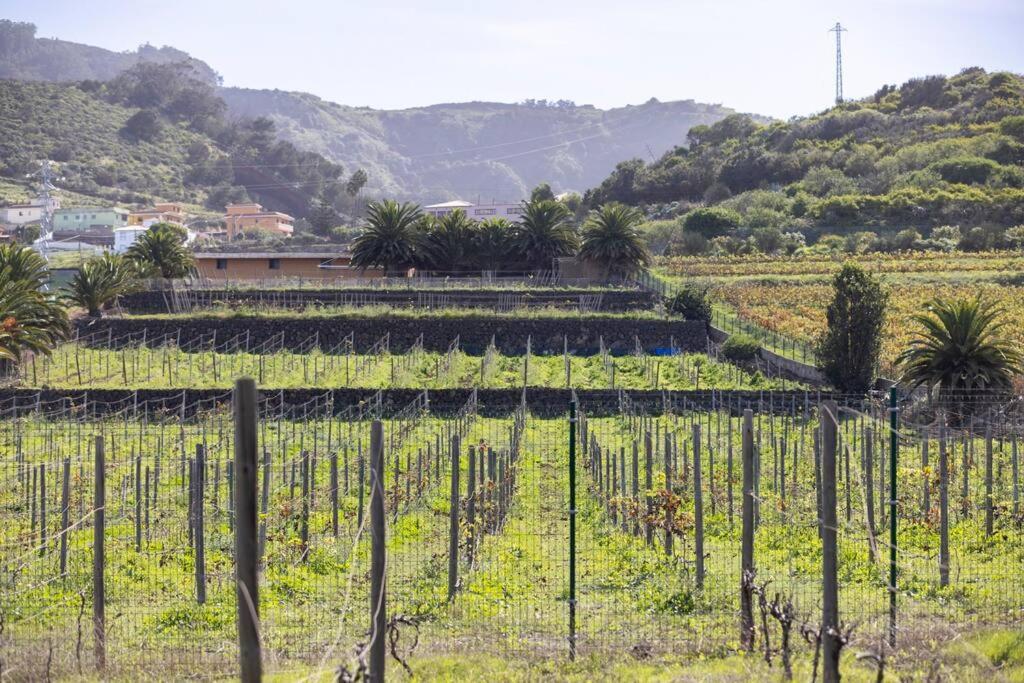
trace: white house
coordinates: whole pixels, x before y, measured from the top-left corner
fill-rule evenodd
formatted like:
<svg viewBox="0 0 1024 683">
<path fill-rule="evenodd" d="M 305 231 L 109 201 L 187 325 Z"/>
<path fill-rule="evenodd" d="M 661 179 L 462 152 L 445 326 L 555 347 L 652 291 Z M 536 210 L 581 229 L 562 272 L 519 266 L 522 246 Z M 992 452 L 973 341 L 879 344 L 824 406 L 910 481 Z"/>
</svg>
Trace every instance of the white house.
<svg viewBox="0 0 1024 683">
<path fill-rule="evenodd" d="M 516 221 L 523 211 L 520 203 L 497 202 L 488 204 L 474 204 L 460 199 L 446 202 L 424 206 L 424 210 L 427 214 L 437 217 L 443 216 L 459 209 L 463 210 L 470 219 L 478 221 L 496 217 L 501 217 L 511 221 Z"/>
<path fill-rule="evenodd" d="M 142 226 L 127 226 L 113 229 L 114 239 L 114 252 L 118 254 L 124 254 L 129 248 L 138 238 L 142 234 L 146 232 L 149 228 Z"/>
<path fill-rule="evenodd" d="M 44 207 L 40 204 L 17 204 L 0 208 L 0 222 L 12 225 L 23 225 L 41 221 Z"/>
</svg>

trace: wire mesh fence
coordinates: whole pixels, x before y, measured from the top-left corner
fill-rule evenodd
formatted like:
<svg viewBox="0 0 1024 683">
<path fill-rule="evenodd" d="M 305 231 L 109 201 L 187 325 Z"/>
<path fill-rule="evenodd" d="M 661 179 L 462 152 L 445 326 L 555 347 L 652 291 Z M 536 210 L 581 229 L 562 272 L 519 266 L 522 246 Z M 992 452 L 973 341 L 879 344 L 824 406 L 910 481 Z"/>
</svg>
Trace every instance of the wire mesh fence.
<svg viewBox="0 0 1024 683">
<path fill-rule="evenodd" d="M 358 670 L 366 658 L 371 584 L 370 443 L 374 423 L 381 424 L 383 463 L 379 478 L 384 514 L 388 631 L 395 642 L 393 668 L 433 653 L 496 651 L 543 657 L 602 651 L 715 653 L 742 648 L 743 594 L 749 591 L 758 641 L 779 627 L 771 616 L 771 598 L 778 592 L 796 625 L 822 621 L 822 491 L 835 491 L 840 618 L 864 641 L 925 631 L 935 623 L 1018 624 L 1024 616 L 1024 594 L 1019 577 L 1023 547 L 1018 444 L 1024 422 L 1014 406 L 977 397 L 939 409 L 916 401 L 891 410 L 885 398 L 837 397 L 836 447 L 827 459 L 819 395 L 720 394 L 711 409 L 666 392 L 660 406 L 642 405 L 622 392 L 601 404 L 580 402 L 577 417 L 537 418 L 525 404 L 506 417 L 482 417 L 475 395 L 454 415 L 434 415 L 426 392 L 404 408 L 389 409 L 377 399 L 343 409 L 324 399 L 285 406 L 270 392 L 259 403 L 258 439 L 259 632 L 268 671 Z M 237 672 L 235 556 L 234 434 L 226 396 L 200 405 L 164 403 L 25 402 L 0 406 L 0 654 L 4 676 L 24 681 L 94 669 L 100 647 L 111 672 L 218 676 Z M 98 526 L 102 532 L 104 631 L 94 629 Z M 752 573 L 743 571 L 743 502 L 752 505 Z M 893 547 L 897 580 L 893 592 L 890 573 Z"/>
</svg>

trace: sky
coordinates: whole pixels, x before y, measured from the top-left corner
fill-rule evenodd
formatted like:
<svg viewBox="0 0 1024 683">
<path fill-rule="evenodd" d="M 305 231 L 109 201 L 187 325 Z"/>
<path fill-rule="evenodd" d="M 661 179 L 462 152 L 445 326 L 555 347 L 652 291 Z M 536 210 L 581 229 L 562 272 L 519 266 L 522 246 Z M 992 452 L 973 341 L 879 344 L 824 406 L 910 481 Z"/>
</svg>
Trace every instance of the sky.
<svg viewBox="0 0 1024 683">
<path fill-rule="evenodd" d="M 36 23 L 39 37 L 55 37 L 121 51 L 146 43 L 175 46 L 209 63 L 229 86 L 305 91 L 342 104 L 388 109 L 473 100 L 516 102 L 526 99 L 570 100 L 605 108 L 641 103 L 653 97 L 663 101 L 690 99 L 781 118 L 811 114 L 832 105 L 835 86 L 835 34 L 828 31 L 838 20 L 849 31 L 842 34 L 845 98 L 867 97 L 882 85 L 928 74 L 952 74 L 968 66 L 1024 72 L 1024 0 L 509 0 L 504 2 L 443 0 L 294 0 L 287 2 L 224 0 L 0 0 L 0 17 Z"/>
</svg>

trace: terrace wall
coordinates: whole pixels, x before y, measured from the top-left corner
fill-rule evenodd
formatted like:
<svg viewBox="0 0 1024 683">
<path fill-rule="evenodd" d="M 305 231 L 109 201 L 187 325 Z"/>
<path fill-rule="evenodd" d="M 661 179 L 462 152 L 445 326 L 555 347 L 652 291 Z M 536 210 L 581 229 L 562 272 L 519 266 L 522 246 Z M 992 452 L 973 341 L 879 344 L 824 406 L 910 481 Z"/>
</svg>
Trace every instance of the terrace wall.
<svg viewBox="0 0 1024 683">
<path fill-rule="evenodd" d="M 457 316 L 390 317 L 353 315 L 333 317 L 274 317 L 110 318 L 77 321 L 76 328 L 81 337 L 89 335 L 99 343 L 131 334 L 141 336 L 146 329 L 148 339 L 180 334 L 179 343 L 183 346 L 216 332 L 218 340 L 225 341 L 248 332 L 250 346 L 257 346 L 282 333 L 284 349 L 299 349 L 318 333 L 321 348 L 331 348 L 353 332 L 356 352 L 369 348 L 386 334 L 390 334 L 390 348 L 394 353 L 410 348 L 422 333 L 425 350 L 444 352 L 458 335 L 463 351 L 482 355 L 493 336 L 499 350 L 508 355 L 523 354 L 529 337 L 533 353 L 545 354 L 563 353 L 563 334 L 571 354 L 598 354 L 601 338 L 612 353 L 623 354 L 634 352 L 636 338 L 647 351 L 675 346 L 686 351 L 706 351 L 708 341 L 707 325 L 703 322 L 604 316 L 533 317 L 473 314 Z"/>
</svg>

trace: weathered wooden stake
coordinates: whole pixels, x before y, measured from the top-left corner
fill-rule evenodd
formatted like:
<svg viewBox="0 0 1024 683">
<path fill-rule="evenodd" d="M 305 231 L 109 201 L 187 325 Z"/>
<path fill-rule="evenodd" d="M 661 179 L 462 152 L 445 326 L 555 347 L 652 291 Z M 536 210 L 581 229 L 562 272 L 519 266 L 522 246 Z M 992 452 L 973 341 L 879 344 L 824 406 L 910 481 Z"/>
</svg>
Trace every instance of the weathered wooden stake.
<svg viewBox="0 0 1024 683">
<path fill-rule="evenodd" d="M 371 620 L 368 665 L 368 680 L 372 683 L 383 683 L 385 674 L 386 638 L 387 618 L 385 564 L 386 566 L 385 533 L 386 516 L 385 511 L 383 429 L 380 421 L 375 419 L 371 426 L 370 449 L 370 470 L 371 564 L 370 615 Z"/>
<path fill-rule="evenodd" d="M 95 436 L 94 449 L 94 489 L 93 512 L 94 537 L 93 544 L 93 625 L 95 666 L 98 671 L 104 670 L 106 659 L 105 603 L 105 498 L 106 500 L 104 441 L 102 436 Z"/>
<path fill-rule="evenodd" d="M 259 617 L 258 569 L 260 555 L 257 519 L 257 396 L 255 382 L 250 378 L 241 378 L 236 381 L 233 396 L 234 428 L 234 495 L 236 518 L 235 527 L 237 624 L 239 641 L 240 677 L 243 683 L 260 682 L 262 674 Z M 267 453 L 265 467 L 269 472 L 269 453 Z M 267 482 L 266 471 L 263 482 Z"/>
<path fill-rule="evenodd" d="M 741 451 L 743 480 L 741 513 L 742 519 L 741 562 L 741 646 L 748 651 L 753 651 L 755 632 L 753 612 L 753 595 L 752 588 L 755 575 L 754 553 L 754 463 L 753 428 L 753 410 L 745 409 L 743 414 L 742 433 L 742 447 Z"/>
<path fill-rule="evenodd" d="M 695 549 L 696 587 L 701 590 L 704 585 L 705 572 L 704 559 L 704 527 L 702 481 L 701 454 L 701 427 L 700 423 L 693 423 L 693 475 L 694 499 Z"/>
<path fill-rule="evenodd" d="M 449 546 L 448 569 L 448 601 L 452 600 L 457 589 L 458 581 L 459 510 L 460 440 L 459 435 L 453 435 L 451 439 L 451 478 L 449 508 Z"/>
<path fill-rule="evenodd" d="M 823 670 L 823 682 L 828 683 L 838 683 L 840 679 L 839 668 L 839 656 L 841 652 L 838 592 L 837 517 L 836 506 L 836 465 L 838 409 L 835 401 L 826 401 L 821 412 L 822 428 L 822 497 L 823 515 L 821 520 L 823 560 L 822 624 L 821 631 Z M 871 478 L 870 469 L 867 476 Z"/>
</svg>

